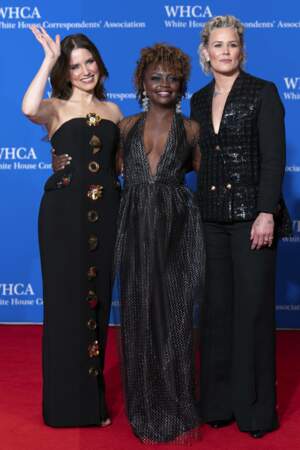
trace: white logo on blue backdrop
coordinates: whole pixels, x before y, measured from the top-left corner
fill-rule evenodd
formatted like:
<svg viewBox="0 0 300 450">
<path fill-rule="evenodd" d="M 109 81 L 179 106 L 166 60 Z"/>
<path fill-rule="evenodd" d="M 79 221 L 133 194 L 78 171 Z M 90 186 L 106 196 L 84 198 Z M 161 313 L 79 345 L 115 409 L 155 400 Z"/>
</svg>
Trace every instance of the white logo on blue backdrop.
<svg viewBox="0 0 300 450">
<path fill-rule="evenodd" d="M 282 328 L 300 328 L 300 274 L 296 262 L 300 255 L 300 185 L 299 113 L 296 101 L 300 99 L 300 78 L 294 55 L 298 55 L 300 2 L 293 2 L 292 7 L 283 8 L 281 2 L 263 2 L 256 0 L 245 2 L 211 0 L 204 2 L 195 0 L 183 1 L 155 0 L 148 2 L 133 0 L 126 2 L 108 2 L 73 0 L 71 9 L 68 2 L 39 0 L 29 0 L 25 3 L 8 1 L 0 6 L 0 32 L 3 43 L 1 56 L 9 69 L 1 72 L 2 102 L 0 157 L 0 179 L 2 220 L 1 225 L 1 253 L 3 261 L 0 282 L 0 322 L 42 322 L 42 288 L 38 248 L 37 227 L 38 210 L 44 183 L 51 172 L 50 155 L 51 146 L 44 138 L 46 133 L 42 128 L 30 123 L 21 114 L 22 96 L 40 64 L 42 59 L 42 52 L 27 28 L 33 23 L 43 25 L 52 36 L 58 33 L 63 37 L 70 33 L 85 32 L 98 46 L 110 73 L 106 86 L 108 100 L 118 103 L 125 115 L 136 113 L 140 110 L 133 87 L 133 74 L 141 48 L 157 42 L 167 42 L 183 48 L 192 57 L 192 74 L 186 98 L 183 102 L 183 111 L 189 115 L 189 97 L 211 79 L 201 73 L 198 60 L 199 33 L 208 19 L 218 14 L 233 14 L 240 18 L 246 27 L 247 71 L 259 77 L 275 81 L 286 110 L 287 152 L 287 163 L 284 187 L 286 200 L 293 219 L 294 236 L 283 240 L 279 245 L 277 299 L 277 325 Z M 117 287 L 113 293 L 111 323 L 119 324 L 119 300 Z M 195 178 L 188 178 L 189 187 L 195 186 Z M 45 97 L 49 96 L 51 89 L 49 84 Z"/>
</svg>

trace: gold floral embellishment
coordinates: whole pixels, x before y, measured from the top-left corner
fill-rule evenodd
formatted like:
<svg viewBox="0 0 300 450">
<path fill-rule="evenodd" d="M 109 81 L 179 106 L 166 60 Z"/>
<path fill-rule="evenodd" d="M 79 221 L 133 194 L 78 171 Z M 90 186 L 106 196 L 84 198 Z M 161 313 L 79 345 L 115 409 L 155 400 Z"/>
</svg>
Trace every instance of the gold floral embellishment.
<svg viewBox="0 0 300 450">
<path fill-rule="evenodd" d="M 95 126 L 99 124 L 101 120 L 101 118 L 98 114 L 94 113 L 88 113 L 86 117 L 87 120 L 86 121 L 89 126 Z"/>
<path fill-rule="evenodd" d="M 99 356 L 100 352 L 100 348 L 99 343 L 97 340 L 94 340 L 88 347 L 88 353 L 90 358 L 96 357 Z"/>
</svg>

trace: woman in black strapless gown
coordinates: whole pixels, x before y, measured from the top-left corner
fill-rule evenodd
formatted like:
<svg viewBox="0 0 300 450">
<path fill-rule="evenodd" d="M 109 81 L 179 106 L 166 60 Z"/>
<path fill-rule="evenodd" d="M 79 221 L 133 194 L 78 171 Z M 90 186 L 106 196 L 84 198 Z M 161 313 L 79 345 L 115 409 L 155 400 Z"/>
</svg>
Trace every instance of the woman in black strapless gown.
<svg viewBox="0 0 300 450">
<path fill-rule="evenodd" d="M 74 118 L 63 124 L 53 136 L 51 142 L 57 154 L 65 153 L 67 147 L 73 161 L 67 169 L 57 172 L 49 178 L 45 186 L 45 193 L 41 204 L 39 220 L 39 232 L 43 279 L 44 283 L 44 302 L 45 308 L 43 364 L 44 372 L 44 415 L 51 422 L 55 421 L 70 425 L 84 425 L 100 423 L 107 415 L 104 398 L 103 363 L 112 287 L 111 269 L 119 199 L 119 192 L 114 170 L 115 162 L 115 152 L 118 134 L 117 126 L 112 121 L 102 120 L 95 126 L 88 126 L 86 118 Z M 100 141 L 102 147 L 96 147 Z"/>
<path fill-rule="evenodd" d="M 112 261 L 119 201 L 119 189 L 115 170 L 116 150 L 118 143 L 118 128 L 116 124 L 120 118 L 120 113 L 116 105 L 98 100 L 104 96 L 100 79 L 107 74 L 97 49 L 84 35 L 72 35 L 64 39 L 60 45 L 59 40 L 53 41 L 43 29 L 33 28 L 33 32 L 45 50 L 45 59 L 39 72 L 28 89 L 23 102 L 23 111 L 34 122 L 45 124 L 51 137 L 51 143 L 57 154 L 70 153 L 70 164 L 50 177 L 46 182 L 39 215 L 39 236 L 43 282 L 44 310 L 43 359 L 43 413 L 46 424 L 58 427 L 67 426 L 106 425 L 110 423 L 106 405 L 103 373 L 104 357 L 112 288 Z M 53 92 L 50 100 L 41 100 L 41 87 L 51 72 Z M 61 62 L 63 58 L 69 60 L 65 76 Z M 65 77 L 65 91 L 61 88 Z M 49 47 L 53 53 L 49 57 Z M 68 98 L 67 88 L 71 92 Z"/>
</svg>

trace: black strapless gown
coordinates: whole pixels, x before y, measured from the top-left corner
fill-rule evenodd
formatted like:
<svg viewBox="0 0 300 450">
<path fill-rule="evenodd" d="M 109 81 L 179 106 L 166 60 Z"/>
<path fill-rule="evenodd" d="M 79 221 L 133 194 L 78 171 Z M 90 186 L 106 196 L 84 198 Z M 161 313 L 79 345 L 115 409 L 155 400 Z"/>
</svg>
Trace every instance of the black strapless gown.
<svg viewBox="0 0 300 450">
<path fill-rule="evenodd" d="M 199 391 L 196 390 L 195 353 L 193 329 L 196 325 L 197 310 L 202 305 L 205 257 L 200 206 L 195 195 L 184 184 L 184 177 L 194 149 L 191 141 L 198 142 L 198 136 L 189 139 L 187 133 L 191 122 L 179 115 L 175 114 L 165 148 L 157 167 L 156 175 L 152 176 L 143 143 L 144 114 L 124 119 L 120 124 L 123 144 L 125 188 L 121 199 L 115 257 L 115 271 L 120 275 L 121 301 L 121 328 L 125 397 L 128 417 L 134 432 L 144 442 L 164 442 L 176 439 L 190 439 L 201 422 L 197 406 Z"/>
<path fill-rule="evenodd" d="M 119 187 L 115 172 L 115 156 L 118 140 L 118 128 L 113 122 L 103 119 L 98 123 L 89 125 L 86 118 L 80 117 L 65 122 L 55 133 L 50 142 L 58 154 L 69 153 L 72 157 L 72 163 L 67 168 L 52 175 L 45 184 L 45 192 L 41 202 L 39 218 L 39 235 L 43 282 L 44 309 L 43 360 L 43 413 L 46 424 L 58 427 L 96 425 L 108 417 L 105 399 L 105 391 L 103 374 L 104 358 L 112 288 L 112 258 L 115 239 L 117 216 L 119 201 Z"/>
</svg>

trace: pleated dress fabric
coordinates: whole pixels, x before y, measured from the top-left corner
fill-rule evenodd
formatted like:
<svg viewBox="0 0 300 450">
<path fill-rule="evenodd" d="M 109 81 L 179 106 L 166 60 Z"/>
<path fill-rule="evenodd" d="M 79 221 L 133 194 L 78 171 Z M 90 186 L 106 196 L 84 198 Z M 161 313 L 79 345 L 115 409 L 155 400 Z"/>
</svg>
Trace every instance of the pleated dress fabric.
<svg viewBox="0 0 300 450">
<path fill-rule="evenodd" d="M 88 118 L 82 117 L 74 118 L 64 123 L 52 137 L 51 142 L 57 154 L 67 153 L 72 156 L 72 164 L 62 171 L 58 171 L 47 180 L 39 214 L 39 234 L 43 281 L 44 310 L 43 359 L 43 413 L 46 424 L 57 427 L 96 425 L 108 417 L 105 396 L 103 369 L 107 330 L 112 288 L 112 258 L 115 241 L 117 216 L 120 196 L 115 170 L 115 157 L 119 134 L 118 126 L 108 120 L 95 120 L 95 114 Z"/>
<path fill-rule="evenodd" d="M 124 191 L 121 200 L 115 258 L 115 269 L 120 281 L 121 303 L 121 329 L 124 383 L 127 414 L 135 434 L 144 442 L 165 442 L 177 439 L 196 429 L 201 422 L 197 406 L 198 392 L 195 379 L 196 363 L 193 331 L 198 324 L 198 314 L 203 294 L 204 267 L 205 257 L 200 211 L 197 198 L 184 184 L 184 177 L 198 141 L 198 135 L 193 134 L 190 121 L 175 113 L 164 151 L 160 158 L 155 175 L 151 175 L 150 168 L 143 142 L 145 115 L 141 114 L 123 120 L 120 125 L 123 145 L 124 169 Z"/>
</svg>

